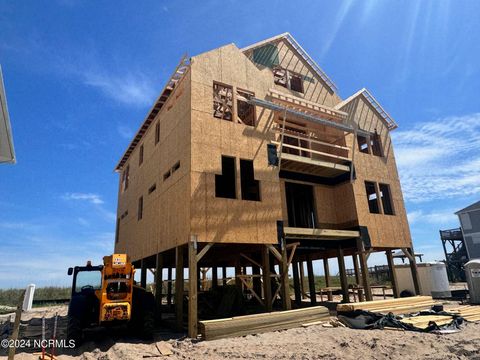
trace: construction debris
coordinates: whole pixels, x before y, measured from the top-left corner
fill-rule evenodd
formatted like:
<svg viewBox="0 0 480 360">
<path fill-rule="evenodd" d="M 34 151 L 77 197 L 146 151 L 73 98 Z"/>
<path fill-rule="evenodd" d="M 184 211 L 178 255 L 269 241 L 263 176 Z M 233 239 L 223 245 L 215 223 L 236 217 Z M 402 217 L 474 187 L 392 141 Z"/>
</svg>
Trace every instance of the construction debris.
<svg viewBox="0 0 480 360">
<path fill-rule="evenodd" d="M 457 308 L 451 309 L 447 311 L 454 314 L 457 314 L 467 321 L 472 322 L 480 321 L 480 306 L 468 305 L 464 305 Z"/>
<path fill-rule="evenodd" d="M 235 336 L 241 336 L 287 329 L 302 326 L 302 324 L 317 322 L 323 320 L 328 322 L 330 317 L 329 310 L 325 307 L 317 306 L 308 308 L 251 315 L 223 319 L 204 321 L 199 321 L 199 330 L 204 340 L 210 340 Z"/>
</svg>

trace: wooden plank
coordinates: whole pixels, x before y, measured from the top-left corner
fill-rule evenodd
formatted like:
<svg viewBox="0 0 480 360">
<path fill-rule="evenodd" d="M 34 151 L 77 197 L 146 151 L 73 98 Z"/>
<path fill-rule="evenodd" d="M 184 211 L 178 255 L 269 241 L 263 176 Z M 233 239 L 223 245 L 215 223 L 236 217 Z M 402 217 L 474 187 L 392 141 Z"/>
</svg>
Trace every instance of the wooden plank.
<svg viewBox="0 0 480 360">
<path fill-rule="evenodd" d="M 203 257 L 210 249 L 214 244 L 215 243 L 207 243 L 204 247 L 196 256 L 196 262 L 198 263 Z"/>
<path fill-rule="evenodd" d="M 421 293 L 419 277 L 414 252 L 412 248 L 405 248 L 407 249 L 402 249 L 407 256 L 408 256 L 411 270 L 414 287 L 416 295 L 420 295 Z"/>
<path fill-rule="evenodd" d="M 363 288 L 365 292 L 365 297 L 367 301 L 371 301 L 373 297 L 372 298 L 372 294 L 369 281 L 368 272 L 368 268 L 366 254 L 364 244 L 361 238 L 359 236 L 357 239 L 357 248 L 359 256 L 362 276 L 362 282 Z"/>
<path fill-rule="evenodd" d="M 312 159 L 305 157 L 297 155 L 285 153 L 281 153 L 284 160 L 289 160 L 293 161 L 307 164 L 317 166 L 334 169 L 343 172 L 350 172 L 350 170 L 349 166 L 337 163 L 319 160 L 317 159 Z"/>
<path fill-rule="evenodd" d="M 203 339 L 210 340 L 234 336 L 243 336 L 245 335 L 287 329 L 300 326 L 303 324 L 323 320 L 328 320 L 330 316 L 328 309 L 321 306 L 307 308 L 269 313 L 242 316 L 231 318 L 206 321 L 200 321 L 199 326 Z"/>
<path fill-rule="evenodd" d="M 276 259 L 280 262 L 282 261 L 282 256 L 280 252 L 272 245 L 268 244 L 267 246 L 270 252 L 274 255 Z"/>
<path fill-rule="evenodd" d="M 326 229 L 297 228 L 295 227 L 285 227 L 284 231 L 286 235 L 293 235 L 315 237 L 340 238 L 341 239 L 355 238 L 361 235 L 360 234 L 359 231 L 344 230 Z"/>
<path fill-rule="evenodd" d="M 198 263 L 197 261 L 198 257 L 197 250 L 197 241 L 190 241 L 188 244 L 189 273 L 189 281 L 188 285 L 189 289 L 188 298 L 189 298 L 188 305 L 188 333 L 189 337 L 195 339 L 198 334 L 198 315 L 197 308 L 198 304 L 197 299 L 197 293 L 198 289 L 197 284 Z"/>
<path fill-rule="evenodd" d="M 299 276 L 298 263 L 296 262 L 292 262 L 293 283 L 294 291 L 294 295 L 295 301 L 298 306 L 300 306 L 302 298 L 301 297 L 300 281 Z"/>
<path fill-rule="evenodd" d="M 282 247 L 280 269 L 281 278 L 282 296 L 283 310 L 290 310 L 291 308 L 290 290 L 288 273 L 289 265 L 289 261 L 288 257 L 285 237 L 282 237 Z M 295 246 L 292 250 L 292 257 L 295 250 Z"/>
<path fill-rule="evenodd" d="M 406 306 L 413 306 L 418 304 L 422 304 L 428 302 L 434 302 L 431 296 L 417 296 L 413 297 L 381 300 L 369 301 L 356 303 L 346 304 L 337 304 L 337 311 L 352 311 L 362 309 L 362 310 L 383 309 L 399 307 Z"/>
<path fill-rule="evenodd" d="M 178 331 L 183 331 L 183 304 L 184 282 L 183 254 L 183 247 L 178 245 L 175 249 L 176 263 L 175 289 L 175 303 L 176 323 L 176 327 Z"/>
<path fill-rule="evenodd" d="M 305 152 L 322 156 L 327 157 L 338 160 L 350 161 L 350 158 L 338 155 L 331 154 L 311 149 L 307 147 L 302 147 L 283 143 L 282 147 L 289 148 Z M 305 138 L 302 138 L 294 135 L 288 134 L 284 136 L 286 136 L 290 138 L 296 138 L 301 140 L 302 141 L 309 141 Z M 270 142 L 276 145 L 280 145 L 281 143 L 277 141 L 272 141 Z M 308 159 L 310 158 L 305 158 Z"/>
</svg>

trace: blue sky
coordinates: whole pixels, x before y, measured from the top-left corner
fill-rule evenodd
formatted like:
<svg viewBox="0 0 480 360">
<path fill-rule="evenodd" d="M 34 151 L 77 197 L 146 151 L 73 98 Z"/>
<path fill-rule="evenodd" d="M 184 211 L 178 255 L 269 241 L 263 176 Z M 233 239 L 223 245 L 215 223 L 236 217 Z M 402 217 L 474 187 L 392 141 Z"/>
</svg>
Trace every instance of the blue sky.
<svg viewBox="0 0 480 360">
<path fill-rule="evenodd" d="M 478 98 L 480 91 L 480 42 L 479 1 L 446 1 L 261 1 L 95 1 L 60 0 L 54 1 L 0 1 L 0 60 L 3 70 L 18 163 L 0 166 L 0 287 L 23 286 L 33 281 L 39 285 L 64 285 L 69 283 L 65 268 L 91 260 L 98 261 L 113 249 L 118 178 L 112 169 L 183 53 L 194 55 L 232 42 L 242 47 L 288 30 L 335 82 L 344 98 L 364 87 L 368 88 L 400 125 L 392 134 L 415 246 L 429 261 L 443 257 L 437 229 L 458 226 L 458 221 L 453 212 L 480 199 L 480 112 Z M 371 256 L 371 264 L 386 262 L 382 256 Z"/>
</svg>

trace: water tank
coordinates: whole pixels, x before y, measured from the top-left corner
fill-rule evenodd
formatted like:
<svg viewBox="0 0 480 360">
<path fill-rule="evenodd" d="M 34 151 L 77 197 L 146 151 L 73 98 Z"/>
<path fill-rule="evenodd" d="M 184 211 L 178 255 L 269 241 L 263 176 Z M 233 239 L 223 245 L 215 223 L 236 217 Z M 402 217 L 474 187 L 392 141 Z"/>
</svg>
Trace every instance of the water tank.
<svg viewBox="0 0 480 360">
<path fill-rule="evenodd" d="M 451 297 L 451 292 L 449 286 L 449 282 L 447 273 L 446 264 L 441 262 L 431 262 L 430 265 L 431 289 L 431 296 L 434 298 L 444 298 Z"/>
<path fill-rule="evenodd" d="M 480 304 L 480 259 L 472 259 L 464 265 L 469 292 L 470 296 L 470 302 L 473 304 Z"/>
</svg>

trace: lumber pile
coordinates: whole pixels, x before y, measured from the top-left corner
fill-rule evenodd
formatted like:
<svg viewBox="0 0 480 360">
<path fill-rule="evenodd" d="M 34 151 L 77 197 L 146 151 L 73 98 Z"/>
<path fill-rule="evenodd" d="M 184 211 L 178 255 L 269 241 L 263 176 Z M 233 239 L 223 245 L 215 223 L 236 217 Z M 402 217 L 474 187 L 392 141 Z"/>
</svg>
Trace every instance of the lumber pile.
<svg viewBox="0 0 480 360">
<path fill-rule="evenodd" d="M 459 315 L 467 321 L 473 322 L 478 321 L 480 321 L 480 306 L 470 305 L 464 305 L 457 308 L 446 310 L 448 312 Z"/>
<path fill-rule="evenodd" d="M 423 316 L 418 316 L 407 318 L 401 320 L 402 323 L 408 324 L 420 329 L 425 329 L 429 327 L 430 323 L 434 323 L 439 326 L 449 324 L 453 321 L 453 317 L 448 315 L 421 315 Z"/>
<path fill-rule="evenodd" d="M 337 312 L 348 312 L 357 310 L 361 310 L 385 314 L 389 313 L 398 314 L 404 314 L 416 312 L 424 310 L 428 310 L 437 303 L 433 300 L 431 296 L 416 296 L 412 297 L 392 299 L 363 302 L 343 304 L 337 304 Z"/>
<path fill-rule="evenodd" d="M 303 324 L 317 322 L 321 320 L 329 320 L 329 311 L 326 307 L 320 306 L 284 311 L 266 313 L 214 320 L 202 321 L 199 322 L 199 330 L 204 340 L 212 340 L 221 338 L 246 335 L 287 329 L 301 326 Z"/>
</svg>

